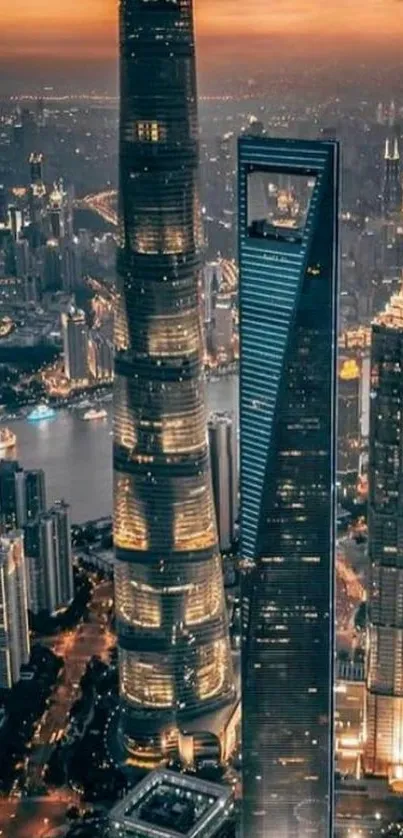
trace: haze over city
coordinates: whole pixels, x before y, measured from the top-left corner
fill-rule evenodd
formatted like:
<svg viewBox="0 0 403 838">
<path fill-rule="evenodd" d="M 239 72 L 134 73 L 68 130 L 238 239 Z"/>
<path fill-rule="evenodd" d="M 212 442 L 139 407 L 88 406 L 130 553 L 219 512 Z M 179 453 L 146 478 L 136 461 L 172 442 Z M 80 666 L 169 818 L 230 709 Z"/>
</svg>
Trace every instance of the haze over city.
<svg viewBox="0 0 403 838">
<path fill-rule="evenodd" d="M 395 0 L 331 0 L 323 5 L 316 0 L 285 0 L 281 4 L 257 0 L 243 3 L 238 0 L 196 0 L 196 23 L 198 42 L 198 64 L 203 92 L 231 86 L 232 77 L 242 73 L 274 73 L 284 66 L 291 69 L 303 59 L 313 66 L 327 57 L 332 59 L 342 57 L 348 66 L 357 58 L 372 65 L 377 61 L 398 59 L 403 43 L 403 2 Z M 87 0 L 67 6 L 47 0 L 17 0 L 2 9 L 2 45 L 0 49 L 1 89 L 6 90 L 10 82 L 26 89 L 36 81 L 45 85 L 53 83 L 68 88 L 91 86 L 95 89 L 114 89 L 116 77 L 117 23 L 117 5 L 115 0 Z"/>
</svg>

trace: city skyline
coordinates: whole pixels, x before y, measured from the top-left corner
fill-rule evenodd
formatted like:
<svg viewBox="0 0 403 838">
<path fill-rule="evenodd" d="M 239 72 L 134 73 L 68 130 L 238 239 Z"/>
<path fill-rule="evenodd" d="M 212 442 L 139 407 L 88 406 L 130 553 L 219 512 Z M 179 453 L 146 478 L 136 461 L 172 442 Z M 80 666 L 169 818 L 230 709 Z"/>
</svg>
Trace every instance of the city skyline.
<svg viewBox="0 0 403 838">
<path fill-rule="evenodd" d="M 403 3 L 399 0 L 351 0 L 333 0 L 325 5 L 315 0 L 287 0 L 281 7 L 271 6 L 263 0 L 252 0 L 246 9 L 234 0 L 199 0 L 196 4 L 196 31 L 199 44 L 199 69 L 208 79 L 214 75 L 219 67 L 228 63 L 230 55 L 237 51 L 238 63 L 254 72 L 260 63 L 262 71 L 280 56 L 290 64 L 302 53 L 308 54 L 312 63 L 325 51 L 345 52 L 351 42 L 371 60 L 373 56 L 399 49 L 403 43 Z M 39 0 L 34 5 L 28 0 L 18 0 L 2 11 L 3 44 L 0 53 L 3 86 L 33 67 L 38 75 L 53 60 L 53 73 L 67 65 L 73 78 L 78 68 L 68 64 L 74 60 L 80 64 L 80 78 L 86 79 L 93 63 L 105 61 L 112 80 L 117 56 L 117 13 L 115 0 L 88 0 L 67 10 L 47 0 Z M 299 37 L 290 50 L 290 35 L 298 28 Z"/>
</svg>

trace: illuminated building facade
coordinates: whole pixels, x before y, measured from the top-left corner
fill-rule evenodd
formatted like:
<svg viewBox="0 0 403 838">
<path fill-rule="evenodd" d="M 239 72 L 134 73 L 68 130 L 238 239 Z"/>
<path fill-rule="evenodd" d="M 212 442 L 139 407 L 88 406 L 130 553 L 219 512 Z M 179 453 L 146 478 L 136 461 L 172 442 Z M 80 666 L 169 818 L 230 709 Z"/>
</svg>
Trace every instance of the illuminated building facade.
<svg viewBox="0 0 403 838">
<path fill-rule="evenodd" d="M 28 602 L 27 585 L 23 541 L 23 537 L 20 532 L 14 531 L 0 537 L 0 688 L 9 689 L 19 680 L 21 665 L 28 663 L 30 652 L 30 645 L 28 621 Z"/>
<path fill-rule="evenodd" d="M 370 773 L 387 777 L 391 782 L 403 779 L 403 544 L 402 514 L 403 464 L 402 443 L 403 421 L 403 292 L 392 297 L 384 312 L 374 321 L 372 329 L 370 429 L 369 440 L 369 502 L 368 525 L 370 569 L 369 602 L 369 661 L 367 685 L 365 769 Z"/>
<path fill-rule="evenodd" d="M 241 454 L 240 467 L 242 587 L 243 789 L 243 834 L 255 838 L 321 838 L 332 835 L 333 801 L 333 604 L 335 497 L 337 302 L 338 266 L 338 143 L 247 138 L 239 140 L 240 334 L 241 338 L 240 405 Z M 293 199 L 280 209 L 278 198 L 291 183 Z"/>
<path fill-rule="evenodd" d="M 29 197 L 30 219 L 30 240 L 33 247 L 39 247 L 43 242 L 43 238 L 44 232 L 43 228 L 46 205 L 46 189 L 43 179 L 43 165 L 44 159 L 42 153 L 32 152 L 29 157 L 30 176 Z"/>
<path fill-rule="evenodd" d="M 71 381 L 76 382 L 83 382 L 89 379 L 89 349 L 88 344 L 89 338 L 88 329 L 84 312 L 79 309 L 73 309 L 70 311 L 61 315 L 64 355 L 64 367 L 66 378 Z"/>
<path fill-rule="evenodd" d="M 220 548 L 223 552 L 229 550 L 233 542 L 235 523 L 237 515 L 238 498 L 237 446 L 235 422 L 230 414 L 216 412 L 209 417 L 208 428 L 212 479 Z"/>
<path fill-rule="evenodd" d="M 233 361 L 233 327 L 232 304 L 232 295 L 227 292 L 221 292 L 217 294 L 214 312 L 214 318 L 211 338 L 212 354 L 218 365 Z"/>
<path fill-rule="evenodd" d="M 344 355 L 339 355 L 338 386 L 338 451 L 337 466 L 338 472 L 344 473 L 358 471 L 360 450 L 360 410 L 361 370 L 360 358 L 352 356 Z"/>
<path fill-rule="evenodd" d="M 201 717 L 230 702 L 234 694 L 229 639 L 207 445 L 203 377 L 201 314 L 198 303 L 201 234 L 197 192 L 198 138 L 192 0 L 125 0 L 121 3 L 120 248 L 118 259 L 118 297 L 115 324 L 114 492 L 115 594 L 120 667 L 121 737 L 133 759 L 152 767 L 177 747 L 178 731 L 184 720 Z"/>
<path fill-rule="evenodd" d="M 30 610 L 36 614 L 43 612 L 53 614 L 68 607 L 74 597 L 74 589 L 71 540 L 70 506 L 63 501 L 57 501 L 47 514 L 43 514 L 26 526 L 24 531 L 26 562 L 30 582 L 29 587 Z"/>
</svg>

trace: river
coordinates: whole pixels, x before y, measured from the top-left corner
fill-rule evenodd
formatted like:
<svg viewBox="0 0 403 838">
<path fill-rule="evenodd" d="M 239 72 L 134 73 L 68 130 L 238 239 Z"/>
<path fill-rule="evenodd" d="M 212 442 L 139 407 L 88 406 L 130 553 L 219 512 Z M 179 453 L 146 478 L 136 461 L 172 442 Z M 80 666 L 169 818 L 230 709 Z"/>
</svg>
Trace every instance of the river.
<svg viewBox="0 0 403 838">
<path fill-rule="evenodd" d="M 112 407 L 107 405 L 108 419 L 104 421 L 83 421 L 78 412 L 72 409 L 58 411 L 54 419 L 37 423 L 22 420 L 6 423 L 17 434 L 17 445 L 15 450 L 9 454 L 9 459 L 16 458 L 25 469 L 40 468 L 45 470 L 48 506 L 56 499 L 63 498 L 71 504 L 73 521 L 78 523 L 111 514 L 112 504 Z M 237 414 L 238 388 L 238 379 L 236 375 L 207 382 L 208 407 L 210 411 L 225 410 Z"/>
</svg>

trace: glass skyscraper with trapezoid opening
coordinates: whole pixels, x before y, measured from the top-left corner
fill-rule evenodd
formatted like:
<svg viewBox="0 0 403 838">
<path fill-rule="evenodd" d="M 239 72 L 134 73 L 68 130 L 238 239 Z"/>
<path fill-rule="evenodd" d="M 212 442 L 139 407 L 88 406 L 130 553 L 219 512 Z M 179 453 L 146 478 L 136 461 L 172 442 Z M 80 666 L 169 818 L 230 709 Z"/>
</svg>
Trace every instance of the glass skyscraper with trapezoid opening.
<svg viewBox="0 0 403 838">
<path fill-rule="evenodd" d="M 240 457 L 242 592 L 243 778 L 243 835 L 258 838 L 323 838 L 332 834 L 333 790 L 333 606 L 334 592 L 337 304 L 338 250 L 338 143 L 281 140 L 246 137 L 239 141 L 240 334 L 241 338 L 240 407 L 241 451 Z"/>
</svg>

